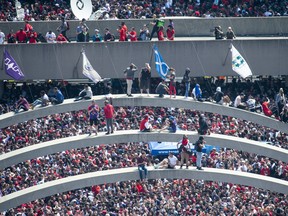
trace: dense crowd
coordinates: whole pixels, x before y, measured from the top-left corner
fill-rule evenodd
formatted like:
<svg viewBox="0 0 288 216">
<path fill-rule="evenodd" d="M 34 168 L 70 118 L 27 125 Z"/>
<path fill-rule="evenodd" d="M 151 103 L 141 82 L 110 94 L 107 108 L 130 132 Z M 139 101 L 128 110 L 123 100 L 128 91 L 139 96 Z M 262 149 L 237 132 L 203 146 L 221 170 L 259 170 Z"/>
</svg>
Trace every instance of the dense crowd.
<svg viewBox="0 0 288 216">
<path fill-rule="evenodd" d="M 190 180 L 176 180 L 160 179 L 158 180 L 150 180 L 146 182 L 131 181 L 125 182 L 119 182 L 114 184 L 96 185 L 92 187 L 82 189 L 68 192 L 48 197 L 24 204 L 16 208 L 10 210 L 4 213 L 5 216 L 24 215 L 54 215 L 58 216 L 63 215 L 95 215 L 112 216 L 143 215 L 147 216 L 158 215 L 172 215 L 176 216 L 185 215 L 210 215 L 229 216 L 238 215 L 285 216 L 288 212 L 288 208 L 287 195 L 279 194 L 256 188 L 230 184 L 219 182 L 213 182 Z"/>
<path fill-rule="evenodd" d="M 92 0 L 93 12 L 100 10 L 105 11 L 99 19 L 139 19 L 152 18 L 153 14 L 164 16 L 178 16 L 211 17 L 246 17 L 250 16 L 254 17 L 265 16 L 288 16 L 287 8 L 288 0 L 266 1 L 262 1 L 258 0 L 250 1 L 245 0 L 241 1 L 234 1 L 222 0 L 216 1 L 198 0 L 194 1 L 182 0 L 178 0 L 174 1 L 170 0 L 165 1 L 161 0 L 157 1 L 123 1 L 119 2 L 110 0 L 106 1 L 100 1 Z M 66 19 L 76 19 L 72 12 L 68 1 L 58 0 L 60 1 L 50 1 L 38 0 L 36 1 L 20 1 L 24 10 L 24 19 L 33 21 L 36 20 L 55 20 L 59 19 L 59 16 L 65 16 Z M 13 21 L 17 20 L 17 16 L 15 2 L 11 2 L 2 0 L 0 6 L 0 21 Z"/>
</svg>

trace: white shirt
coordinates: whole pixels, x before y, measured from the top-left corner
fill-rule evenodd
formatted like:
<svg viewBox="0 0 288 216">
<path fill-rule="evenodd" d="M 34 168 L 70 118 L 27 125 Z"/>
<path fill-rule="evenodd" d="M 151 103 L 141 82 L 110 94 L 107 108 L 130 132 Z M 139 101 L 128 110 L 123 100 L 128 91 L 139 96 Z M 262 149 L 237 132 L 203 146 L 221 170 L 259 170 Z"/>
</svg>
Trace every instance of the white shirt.
<svg viewBox="0 0 288 216">
<path fill-rule="evenodd" d="M 0 32 L 0 44 L 4 44 L 5 36 L 6 35 L 2 32 Z"/>
<path fill-rule="evenodd" d="M 176 156 L 174 154 L 172 157 L 168 156 L 168 160 L 170 165 L 172 166 L 176 166 L 178 160 Z"/>
<path fill-rule="evenodd" d="M 235 100 L 234 103 L 234 107 L 238 107 L 241 103 L 241 97 L 242 96 L 238 95 Z"/>
<path fill-rule="evenodd" d="M 56 43 L 56 36 L 54 32 L 51 32 L 51 35 L 48 31 L 46 34 L 46 37 L 47 43 Z"/>
</svg>

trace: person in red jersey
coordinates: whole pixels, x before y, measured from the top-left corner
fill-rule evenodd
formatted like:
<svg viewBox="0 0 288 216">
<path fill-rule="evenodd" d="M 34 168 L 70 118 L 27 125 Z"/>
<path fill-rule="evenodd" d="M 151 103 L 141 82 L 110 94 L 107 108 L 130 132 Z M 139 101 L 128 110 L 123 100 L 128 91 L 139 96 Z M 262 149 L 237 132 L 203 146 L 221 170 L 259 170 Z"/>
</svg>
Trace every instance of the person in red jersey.
<svg viewBox="0 0 288 216">
<path fill-rule="evenodd" d="M 268 98 L 265 98 L 263 103 L 262 104 L 262 108 L 263 112 L 265 115 L 270 117 L 270 115 L 271 117 L 273 113 L 272 112 L 269 107 L 270 101 Z"/>
<path fill-rule="evenodd" d="M 126 41 L 126 30 L 122 27 L 124 26 L 121 27 L 120 25 L 119 28 L 117 30 L 119 34 L 119 41 Z"/>
<path fill-rule="evenodd" d="M 25 31 L 21 28 L 20 29 L 16 34 L 16 39 L 18 43 L 26 43 L 27 41 L 27 35 Z"/>
<path fill-rule="evenodd" d="M 113 121 L 114 113 L 115 113 L 113 105 L 110 104 L 108 100 L 105 100 L 104 104 L 105 104 L 104 108 L 104 112 L 106 120 L 106 123 L 107 131 L 106 135 L 110 134 L 110 130 L 112 134 L 114 132 L 113 127 Z"/>
<path fill-rule="evenodd" d="M 24 30 L 27 34 L 28 33 L 33 30 L 33 28 L 31 24 L 30 25 L 27 19 L 25 22 L 25 25 Z"/>
<path fill-rule="evenodd" d="M 174 40 L 175 35 L 175 31 L 172 25 L 168 25 L 168 28 L 166 32 L 167 36 L 167 39 L 170 40 Z"/>
<path fill-rule="evenodd" d="M 136 32 L 134 27 L 132 27 L 130 33 L 129 31 L 130 41 L 137 41 L 137 32 Z"/>
<path fill-rule="evenodd" d="M 67 43 L 68 42 L 66 38 L 61 34 L 59 34 L 56 40 L 58 44 L 59 43 Z"/>
<path fill-rule="evenodd" d="M 161 26 L 159 29 L 158 34 L 157 32 L 158 38 L 159 41 L 164 41 L 165 37 L 164 39 L 164 28 Z"/>
<path fill-rule="evenodd" d="M 29 43 L 32 44 L 37 43 L 37 33 L 33 30 L 32 30 L 28 33 L 27 34 Z"/>
<path fill-rule="evenodd" d="M 152 126 L 149 122 L 149 115 L 147 115 L 149 114 L 145 115 L 143 119 L 141 120 L 140 125 L 140 131 L 143 132 L 151 132 L 152 130 Z"/>
</svg>

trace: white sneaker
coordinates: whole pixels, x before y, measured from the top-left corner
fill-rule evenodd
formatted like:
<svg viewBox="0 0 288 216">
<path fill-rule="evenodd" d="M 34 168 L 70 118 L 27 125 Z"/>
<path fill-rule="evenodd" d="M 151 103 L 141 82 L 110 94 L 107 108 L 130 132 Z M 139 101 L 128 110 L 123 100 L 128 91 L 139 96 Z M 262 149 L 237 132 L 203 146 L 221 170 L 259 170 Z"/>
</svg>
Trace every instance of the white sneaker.
<svg viewBox="0 0 288 216">
<path fill-rule="evenodd" d="M 154 168 L 157 169 L 159 168 L 159 164 L 154 164 Z"/>
</svg>

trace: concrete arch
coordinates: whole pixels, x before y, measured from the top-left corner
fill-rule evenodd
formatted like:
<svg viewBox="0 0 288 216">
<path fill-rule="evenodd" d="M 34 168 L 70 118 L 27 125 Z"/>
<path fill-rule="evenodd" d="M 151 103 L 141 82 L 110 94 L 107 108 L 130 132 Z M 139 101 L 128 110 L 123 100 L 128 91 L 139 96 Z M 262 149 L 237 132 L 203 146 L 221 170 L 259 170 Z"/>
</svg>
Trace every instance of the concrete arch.
<svg viewBox="0 0 288 216">
<path fill-rule="evenodd" d="M 186 100 L 181 96 L 179 96 L 175 99 L 164 98 L 160 98 L 155 95 L 151 95 L 150 97 L 142 96 L 135 94 L 134 97 L 128 97 L 125 95 L 122 94 L 118 95 L 113 95 L 113 106 L 151 106 L 172 107 L 179 108 L 192 109 L 201 111 L 205 112 L 216 113 L 222 115 L 230 116 L 249 121 L 271 128 L 287 133 L 288 133 L 288 125 L 275 119 L 266 116 L 262 114 L 259 114 L 231 107 L 224 106 L 209 102 L 201 102 L 195 101 L 191 99 Z M 84 101 L 74 102 L 74 99 L 66 99 L 63 104 L 45 107 L 16 114 L 12 113 L 12 112 L 0 115 L 0 128 L 2 128 L 15 124 L 29 120 L 34 119 L 36 115 L 38 118 L 57 113 L 61 113 L 86 109 L 91 102 L 92 101 Z M 96 96 L 93 98 L 99 106 L 103 106 L 104 96 Z"/>
<path fill-rule="evenodd" d="M 107 183 L 112 183 L 139 179 L 139 174 L 137 168 L 133 167 L 134 168 L 126 168 L 88 173 L 61 179 L 49 182 L 18 191 L 0 198 L 0 212 L 20 205 L 31 201 L 71 190 Z M 281 180 L 265 176 L 254 174 L 228 170 L 207 168 L 203 171 L 199 171 L 195 168 L 191 168 L 187 170 L 174 169 L 174 170 L 169 169 L 155 170 L 149 166 L 148 179 L 159 179 L 163 178 L 172 179 L 191 179 L 226 182 L 259 188 L 285 194 L 288 194 L 288 181 Z"/>
<path fill-rule="evenodd" d="M 74 149 L 81 148 L 103 144 L 124 143 L 131 142 L 168 141 L 177 141 L 181 140 L 184 133 L 188 135 L 190 142 L 194 143 L 198 138 L 197 132 L 187 131 L 177 131 L 177 133 L 160 132 L 148 132 L 144 133 L 137 130 L 131 130 L 127 131 L 116 131 L 115 133 L 108 136 L 103 133 L 99 133 L 98 136 L 93 136 L 83 135 L 54 140 L 30 146 L 4 154 L 0 155 L 0 169 L 3 169 L 12 165 L 31 159 L 37 158 L 37 157 L 55 153 L 70 149 Z M 204 136 L 207 144 L 215 145 L 239 150 L 269 157 L 286 162 L 288 162 L 288 150 L 273 146 L 264 143 L 246 139 L 230 136 L 216 134 L 212 134 L 208 136 Z"/>
</svg>

